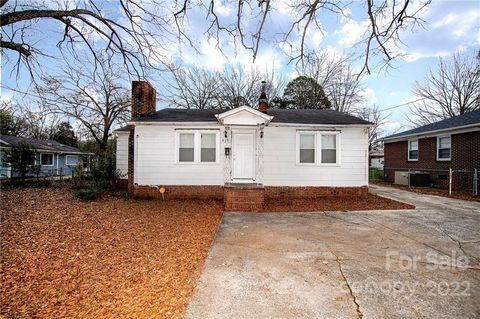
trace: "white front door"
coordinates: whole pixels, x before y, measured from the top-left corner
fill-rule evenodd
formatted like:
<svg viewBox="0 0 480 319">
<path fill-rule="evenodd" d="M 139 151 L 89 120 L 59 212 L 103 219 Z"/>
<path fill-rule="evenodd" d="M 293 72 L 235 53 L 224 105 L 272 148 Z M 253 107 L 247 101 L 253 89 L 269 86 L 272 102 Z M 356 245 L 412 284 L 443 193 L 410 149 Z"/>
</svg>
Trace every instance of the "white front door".
<svg viewBox="0 0 480 319">
<path fill-rule="evenodd" d="M 232 159 L 233 161 L 233 169 L 232 176 L 234 180 L 247 181 L 253 181 L 255 178 L 255 132 L 233 132 L 233 143 L 232 147 L 233 155 Z"/>
</svg>

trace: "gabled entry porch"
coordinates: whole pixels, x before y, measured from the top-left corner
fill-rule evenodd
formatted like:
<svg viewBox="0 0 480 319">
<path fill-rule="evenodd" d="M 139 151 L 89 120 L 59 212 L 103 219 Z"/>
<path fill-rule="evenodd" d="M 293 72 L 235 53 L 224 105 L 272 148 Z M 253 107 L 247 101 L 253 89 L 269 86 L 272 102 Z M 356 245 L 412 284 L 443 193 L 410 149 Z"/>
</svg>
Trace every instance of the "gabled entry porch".
<svg viewBox="0 0 480 319">
<path fill-rule="evenodd" d="M 268 125 L 273 117 L 265 113 L 259 111 L 247 106 L 243 106 L 220 114 L 216 116 L 220 124 L 224 125 L 224 131 L 223 142 L 225 149 L 224 175 L 225 179 L 225 192 L 224 197 L 226 211 L 257 211 L 262 209 L 264 204 L 264 191 L 262 182 L 263 178 L 263 147 L 264 127 Z"/>
</svg>

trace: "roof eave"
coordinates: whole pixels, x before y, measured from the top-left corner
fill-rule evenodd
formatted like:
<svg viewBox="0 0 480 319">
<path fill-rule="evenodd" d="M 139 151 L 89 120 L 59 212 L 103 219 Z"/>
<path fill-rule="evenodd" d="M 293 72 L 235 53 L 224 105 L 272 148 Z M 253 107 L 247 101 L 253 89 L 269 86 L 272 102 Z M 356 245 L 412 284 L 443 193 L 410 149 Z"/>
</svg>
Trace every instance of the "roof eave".
<svg viewBox="0 0 480 319">
<path fill-rule="evenodd" d="M 408 134 L 399 136 L 387 137 L 378 140 L 389 143 L 392 142 L 401 141 L 410 139 L 414 137 L 427 137 L 431 135 L 436 135 L 440 133 L 455 132 L 455 134 L 459 134 L 465 132 L 480 130 L 480 122 L 472 124 L 461 126 L 446 128 L 445 129 L 433 130 L 425 132 Z"/>
</svg>

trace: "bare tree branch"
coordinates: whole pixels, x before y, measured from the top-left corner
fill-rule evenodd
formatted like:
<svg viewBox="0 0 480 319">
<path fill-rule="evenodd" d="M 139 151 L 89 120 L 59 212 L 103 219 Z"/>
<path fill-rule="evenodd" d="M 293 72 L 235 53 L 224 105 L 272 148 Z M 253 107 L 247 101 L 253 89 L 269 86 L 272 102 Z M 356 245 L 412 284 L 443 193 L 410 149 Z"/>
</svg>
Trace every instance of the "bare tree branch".
<svg viewBox="0 0 480 319">
<path fill-rule="evenodd" d="M 412 114 L 407 118 L 411 123 L 416 126 L 427 124 L 480 109 L 480 57 L 478 51 L 476 54 L 466 53 L 455 53 L 451 58 L 439 58 L 438 70 L 429 70 L 422 82 L 417 81 L 414 90 L 414 94 L 421 101 L 415 102 L 411 108 Z"/>
</svg>

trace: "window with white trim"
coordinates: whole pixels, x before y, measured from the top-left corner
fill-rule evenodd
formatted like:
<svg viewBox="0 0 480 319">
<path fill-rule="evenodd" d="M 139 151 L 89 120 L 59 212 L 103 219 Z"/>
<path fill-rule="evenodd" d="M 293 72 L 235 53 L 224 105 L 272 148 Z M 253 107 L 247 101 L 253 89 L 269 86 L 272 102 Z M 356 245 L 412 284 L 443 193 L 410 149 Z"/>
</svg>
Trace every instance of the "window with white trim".
<svg viewBox="0 0 480 319">
<path fill-rule="evenodd" d="M 299 163 L 309 163 L 314 164 L 315 162 L 315 134 L 313 133 L 303 133 L 299 135 L 299 145 L 300 143 L 299 152 Z"/>
<path fill-rule="evenodd" d="M 334 164 L 337 163 L 337 149 L 336 151 L 337 145 L 337 136 L 333 134 L 322 134 L 321 139 L 321 162 L 324 163 Z"/>
<path fill-rule="evenodd" d="M 437 160 L 450 160 L 451 158 L 451 137 L 449 136 L 440 136 L 438 137 L 437 138 Z"/>
<path fill-rule="evenodd" d="M 338 165 L 340 161 L 339 148 L 340 150 L 340 132 L 329 132 L 297 131 L 297 164 L 307 164 L 330 165 Z"/>
<path fill-rule="evenodd" d="M 201 140 L 201 152 L 200 161 L 203 162 L 216 162 L 216 134 L 214 133 L 202 133 L 200 134 Z"/>
<path fill-rule="evenodd" d="M 79 159 L 78 155 L 66 155 L 66 165 L 69 166 L 74 166 L 79 165 Z"/>
<path fill-rule="evenodd" d="M 193 133 L 179 133 L 179 154 L 178 158 L 179 162 L 194 162 L 195 158 L 194 154 L 195 134 Z"/>
<path fill-rule="evenodd" d="M 53 154 L 51 153 L 41 153 L 40 156 L 40 162 L 42 166 L 53 166 Z"/>
<path fill-rule="evenodd" d="M 219 135 L 219 131 L 213 130 L 188 130 L 184 131 L 178 130 L 176 141 L 177 139 L 176 152 L 177 150 L 176 161 L 179 163 L 218 163 Z"/>
<path fill-rule="evenodd" d="M 408 141 L 408 160 L 411 161 L 417 161 L 419 156 L 419 153 L 418 140 L 412 140 Z"/>
</svg>

